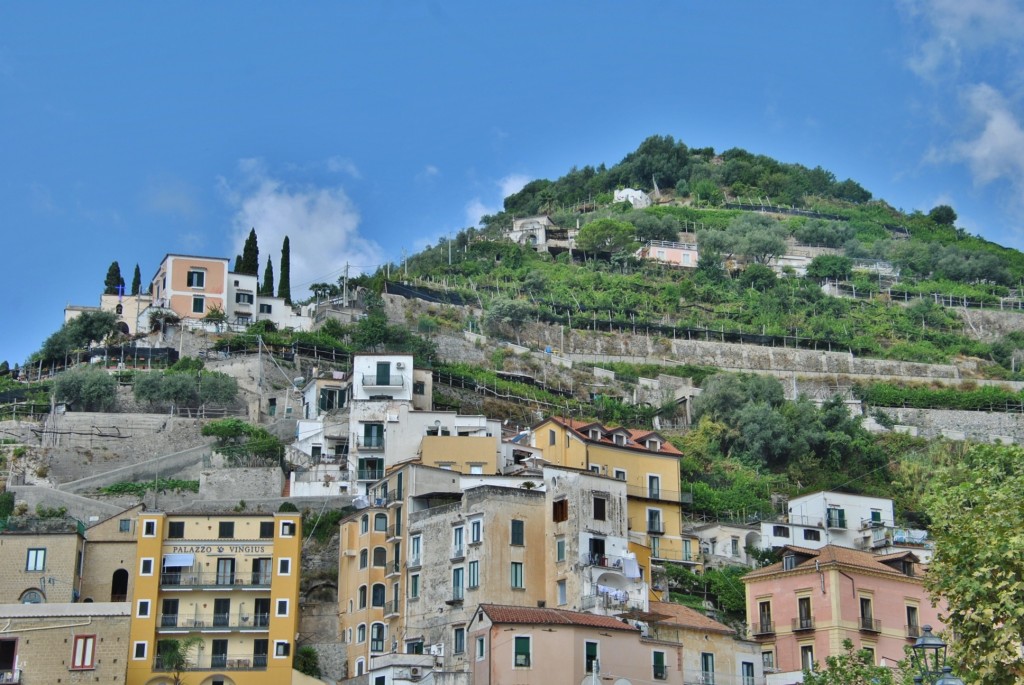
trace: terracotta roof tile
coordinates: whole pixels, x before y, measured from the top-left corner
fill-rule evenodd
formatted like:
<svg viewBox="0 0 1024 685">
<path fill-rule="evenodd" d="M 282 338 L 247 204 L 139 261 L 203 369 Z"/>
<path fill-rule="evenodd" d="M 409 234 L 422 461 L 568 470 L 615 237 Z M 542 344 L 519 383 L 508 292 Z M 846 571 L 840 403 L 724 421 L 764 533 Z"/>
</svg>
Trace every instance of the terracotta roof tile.
<svg viewBox="0 0 1024 685">
<path fill-rule="evenodd" d="M 485 612 L 492 622 L 498 624 L 549 624 L 572 625 L 587 627 L 628 631 L 636 631 L 637 629 L 615 618 L 582 612 L 545 608 L 540 608 L 487 604 L 480 604 L 479 609 Z"/>
<path fill-rule="evenodd" d="M 554 415 L 551 420 L 575 432 L 578 437 L 589 442 L 594 442 L 605 445 L 621 447 L 656 454 L 664 455 L 681 456 L 682 452 L 655 431 L 644 429 L 632 429 L 623 427 L 605 426 L 597 422 L 563 418 Z M 612 438 L 607 437 L 603 434 L 621 430 L 629 436 L 627 445 L 617 445 Z M 650 436 L 659 437 L 660 447 L 657 451 L 648 449 L 643 441 Z M 589 435 L 589 428 L 598 427 L 602 432 L 602 437 L 596 440 L 592 439 Z"/>
<path fill-rule="evenodd" d="M 730 634 L 736 632 L 727 626 L 689 607 L 675 603 L 651 601 L 649 609 L 651 613 L 662 614 L 670 616 L 668 620 L 658 621 L 661 623 L 704 631 L 709 631 Z"/>
<path fill-rule="evenodd" d="M 835 545 L 827 545 L 817 550 L 788 545 L 782 549 L 808 558 L 798 562 L 795 568 L 800 570 L 814 567 L 815 561 L 822 565 L 833 564 L 856 568 L 867 571 L 903 577 L 907 575 L 884 563 L 906 556 L 902 553 L 879 556 L 871 553 Z M 761 578 L 784 572 L 782 561 L 745 574 L 744 580 Z"/>
</svg>

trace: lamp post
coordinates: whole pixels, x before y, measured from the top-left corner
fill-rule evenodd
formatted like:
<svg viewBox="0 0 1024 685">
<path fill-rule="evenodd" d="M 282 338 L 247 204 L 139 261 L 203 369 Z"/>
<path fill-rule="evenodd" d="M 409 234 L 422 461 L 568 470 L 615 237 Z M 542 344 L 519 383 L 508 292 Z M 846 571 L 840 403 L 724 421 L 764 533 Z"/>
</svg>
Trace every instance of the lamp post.
<svg viewBox="0 0 1024 685">
<path fill-rule="evenodd" d="M 913 662 L 921 674 L 913 679 L 915 683 L 927 683 L 931 685 L 964 685 L 964 681 L 953 675 L 951 667 L 946 665 L 946 643 L 932 633 L 931 625 L 924 625 L 922 634 L 915 642 L 913 646 Z"/>
</svg>

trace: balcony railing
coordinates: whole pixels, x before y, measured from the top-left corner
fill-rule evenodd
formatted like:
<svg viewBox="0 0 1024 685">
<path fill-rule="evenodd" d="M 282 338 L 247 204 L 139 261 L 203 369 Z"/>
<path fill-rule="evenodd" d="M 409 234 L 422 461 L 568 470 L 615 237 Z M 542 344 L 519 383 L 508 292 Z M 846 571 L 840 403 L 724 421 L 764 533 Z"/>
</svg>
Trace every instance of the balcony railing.
<svg viewBox="0 0 1024 685">
<path fill-rule="evenodd" d="M 388 527 L 387 532 L 387 539 L 396 538 L 402 536 L 402 524 L 398 523 Z"/>
<path fill-rule="evenodd" d="M 364 373 L 362 376 L 362 385 L 366 387 L 401 387 L 405 384 L 402 375 L 390 375 L 386 378 L 380 377 L 373 373 Z"/>
<path fill-rule="evenodd" d="M 462 545 L 453 547 L 450 558 L 453 560 L 457 559 L 461 559 L 465 557 L 465 549 Z"/>
<path fill-rule="evenodd" d="M 408 569 L 413 569 L 421 567 L 421 559 L 418 555 L 410 557 L 406 563 Z"/>
<path fill-rule="evenodd" d="M 773 622 L 769 621 L 759 621 L 761 622 L 756 622 L 751 625 L 751 633 L 755 636 L 770 635 L 775 633 L 775 627 Z"/>
<path fill-rule="evenodd" d="M 193 615 L 188 616 L 181 614 L 160 614 L 158 621 L 158 630 L 186 630 L 190 631 L 214 629 L 242 630 L 253 629 L 268 629 L 270 614 L 254 614 L 247 612 Z"/>
<path fill-rule="evenodd" d="M 160 580 L 162 588 L 224 587 L 270 587 L 272 575 L 270 571 L 222 573 L 212 572 L 186 572 L 161 573 Z"/>
<path fill-rule="evenodd" d="M 660 549 L 656 552 L 652 552 L 651 559 L 659 561 L 669 561 L 688 564 L 694 564 L 703 563 L 704 559 L 702 554 L 675 550 Z"/>
<path fill-rule="evenodd" d="M 394 560 L 386 563 L 386 575 L 390 575 L 397 574 L 401 572 L 401 560 Z"/>
<path fill-rule="evenodd" d="M 604 568 L 608 568 L 622 570 L 624 557 L 614 555 L 610 555 L 589 553 L 582 553 L 580 556 L 580 561 L 583 566 L 596 566 Z"/>
<path fill-rule="evenodd" d="M 659 519 L 647 519 L 647 530 L 648 534 L 663 535 L 665 531 L 664 522 Z"/>
<path fill-rule="evenodd" d="M 384 436 L 360 436 L 357 440 L 357 445 L 360 451 L 376 451 L 383 450 L 385 445 Z"/>
<path fill-rule="evenodd" d="M 653 680 L 667 680 L 667 666 L 663 665 L 659 665 L 655 664 L 653 667 Z"/>
<path fill-rule="evenodd" d="M 581 606 L 583 610 L 595 608 L 602 608 L 612 610 L 626 611 L 630 610 L 647 611 L 642 600 L 631 597 L 627 595 L 625 598 L 607 594 L 595 594 L 581 596 Z"/>
<path fill-rule="evenodd" d="M 21 669 L 14 669 L 12 670 L 0 670 L 0 683 L 18 685 L 21 683 Z"/>
<path fill-rule="evenodd" d="M 909 639 L 918 639 L 921 635 L 921 626 L 914 624 L 916 625 L 905 625 L 905 636 Z"/>
<path fill-rule="evenodd" d="M 384 604 L 384 616 L 397 615 L 400 609 L 399 600 L 395 599 L 389 601 Z"/>
<path fill-rule="evenodd" d="M 357 472 L 357 479 L 361 481 L 373 481 L 380 480 L 384 475 L 383 467 L 378 469 L 359 469 Z M 385 504 L 384 500 L 380 498 L 378 506 L 384 506 Z"/>
<path fill-rule="evenodd" d="M 814 630 L 814 619 L 810 617 L 801 617 L 792 619 L 792 630 L 795 631 Z"/>
<path fill-rule="evenodd" d="M 267 667 L 268 658 L 267 654 L 213 654 L 209 655 L 201 654 L 198 658 L 188 659 L 181 671 L 228 670 L 240 671 L 245 670 L 261 670 Z M 175 670 L 175 663 L 164 663 L 163 657 L 158 656 L 154 659 L 153 670 L 164 672 Z"/>
<path fill-rule="evenodd" d="M 881 621 L 878 619 L 874 619 L 870 617 L 861 616 L 859 619 L 859 627 L 861 631 L 876 632 L 881 632 Z"/>
<path fill-rule="evenodd" d="M 690 493 L 683 493 L 658 487 L 654 487 L 627 485 L 626 489 L 628 497 L 634 497 L 667 502 L 684 502 L 691 499 Z"/>
</svg>

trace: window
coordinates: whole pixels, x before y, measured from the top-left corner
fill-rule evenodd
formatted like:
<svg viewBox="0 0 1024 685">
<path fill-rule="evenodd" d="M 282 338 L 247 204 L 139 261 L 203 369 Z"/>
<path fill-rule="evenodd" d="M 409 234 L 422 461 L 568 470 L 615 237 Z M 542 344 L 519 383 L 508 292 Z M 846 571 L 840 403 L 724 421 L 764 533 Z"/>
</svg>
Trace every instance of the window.
<svg viewBox="0 0 1024 685">
<path fill-rule="evenodd" d="M 119 519 L 119 532 L 126 533 L 130 532 L 131 528 L 131 519 Z"/>
<path fill-rule="evenodd" d="M 568 520 L 568 499 L 562 499 L 553 502 L 552 522 L 562 522 Z"/>
<path fill-rule="evenodd" d="M 370 636 L 370 650 L 376 652 L 383 652 L 385 648 L 385 626 L 381 623 L 375 623 L 371 625 Z"/>
<path fill-rule="evenodd" d="M 259 312 L 263 314 L 268 314 L 272 313 L 272 305 L 267 303 L 261 303 L 259 306 Z"/>
<path fill-rule="evenodd" d="M 386 532 L 388 525 L 387 515 L 382 513 L 374 514 L 374 530 L 378 532 Z"/>
<path fill-rule="evenodd" d="M 359 552 L 359 568 L 363 569 L 367 568 L 368 564 L 368 549 L 364 548 Z"/>
<path fill-rule="evenodd" d="M 592 464 L 588 467 L 591 472 L 599 475 L 601 472 L 601 466 L 596 464 Z"/>
<path fill-rule="evenodd" d="M 94 662 L 96 639 L 96 635 L 75 635 L 73 642 L 73 650 L 70 670 L 85 670 L 94 668 Z"/>
<path fill-rule="evenodd" d="M 290 656 L 290 643 L 287 641 L 283 641 L 275 640 L 274 645 L 274 658 L 284 658 Z"/>
<path fill-rule="evenodd" d="M 511 522 L 511 544 L 515 546 L 521 546 L 525 544 L 524 539 L 524 522 L 521 520 L 517 520 L 513 519 Z"/>
<path fill-rule="evenodd" d="M 595 496 L 593 500 L 593 517 L 595 520 L 602 521 L 606 520 L 606 498 Z"/>
<path fill-rule="evenodd" d="M 385 567 L 387 563 L 387 552 L 385 547 L 375 547 L 373 551 L 373 567 Z"/>
<path fill-rule="evenodd" d="M 661 651 L 652 651 L 653 680 L 667 680 L 667 670 L 665 658 L 665 652 Z"/>
<path fill-rule="evenodd" d="M 367 602 L 367 587 L 364 585 L 359 587 L 357 594 L 358 596 L 358 609 L 365 609 Z"/>
<path fill-rule="evenodd" d="M 465 627 L 455 627 L 453 634 L 453 653 L 460 654 L 465 652 Z"/>
<path fill-rule="evenodd" d="M 564 538 L 558 538 L 556 541 L 556 562 L 565 562 L 566 542 Z"/>
<path fill-rule="evenodd" d="M 422 540 L 421 535 L 415 535 L 410 538 L 410 555 L 409 564 L 413 566 L 418 566 L 420 563 Z"/>
<path fill-rule="evenodd" d="M 556 444 L 556 434 L 555 430 L 549 430 L 549 446 L 552 446 Z"/>
<path fill-rule="evenodd" d="M 798 609 L 797 628 L 803 630 L 809 629 L 813 628 L 813 616 L 811 612 L 811 601 L 810 597 L 800 597 L 798 600 Z"/>
<path fill-rule="evenodd" d="M 741 681 L 742 685 L 754 685 L 755 681 L 755 676 L 754 663 L 745 661 L 741 663 Z"/>
<path fill-rule="evenodd" d="M 143 558 L 140 563 L 140 576 L 149 576 L 153 575 L 153 564 L 154 560 L 151 558 Z"/>
<path fill-rule="evenodd" d="M 357 637 L 356 639 L 357 643 L 364 643 L 366 640 L 366 624 L 360 624 L 357 628 Z"/>
<path fill-rule="evenodd" d="M 814 659 L 813 645 L 803 645 L 800 647 L 801 663 L 801 668 L 813 672 L 815 664 Z"/>
<path fill-rule="evenodd" d="M 868 597 L 859 597 L 860 617 L 860 627 L 862 630 L 875 631 L 879 629 L 873 618 L 872 598 Z"/>
<path fill-rule="evenodd" d="M 468 588 L 477 588 L 479 585 L 479 561 L 471 561 L 468 565 Z"/>
<path fill-rule="evenodd" d="M 478 543 L 482 541 L 482 520 L 473 520 L 470 526 L 471 530 L 470 539 L 470 543 Z"/>
<path fill-rule="evenodd" d="M 185 536 L 185 525 L 183 521 L 173 521 L 168 523 L 168 530 L 167 537 L 170 539 L 183 539 Z"/>
<path fill-rule="evenodd" d="M 477 637 L 475 641 L 475 650 L 476 660 L 481 660 L 485 658 L 485 642 L 484 637 Z"/>
<path fill-rule="evenodd" d="M 223 521 L 219 523 L 218 530 L 218 537 L 222 539 L 234 539 L 234 523 Z"/>
<path fill-rule="evenodd" d="M 664 527 L 662 521 L 661 510 L 657 509 L 647 509 L 647 532 L 653 534 L 664 534 Z"/>
<path fill-rule="evenodd" d="M 259 539 L 272 539 L 274 526 L 272 521 L 266 521 L 260 522 L 259 535 Z"/>
<path fill-rule="evenodd" d="M 627 473 L 625 470 L 616 468 L 613 472 L 614 477 L 616 480 L 625 481 L 627 480 Z"/>
<path fill-rule="evenodd" d="M 775 667 L 774 652 L 769 650 L 762 652 L 762 665 L 765 671 L 774 671 Z"/>
<path fill-rule="evenodd" d="M 739 539 L 734 536 L 731 540 L 731 556 L 735 557 L 739 557 Z"/>
<path fill-rule="evenodd" d="M 187 273 L 187 287 L 192 288 L 205 288 L 205 271 L 201 270 L 189 270 Z"/>
<path fill-rule="evenodd" d="M 371 599 L 371 603 L 373 607 L 378 607 L 383 608 L 385 604 L 386 590 L 385 585 L 381 583 L 377 583 L 372 586 Z"/>
<path fill-rule="evenodd" d="M 461 566 L 456 568 L 452 569 L 452 599 L 456 601 L 462 601 L 464 594 L 464 570 Z"/>
<path fill-rule="evenodd" d="M 826 523 L 828 528 L 846 528 L 845 510 L 832 506 L 828 506 L 826 513 Z"/>
<path fill-rule="evenodd" d="M 511 587 L 515 589 L 524 589 L 523 566 L 523 562 L 511 562 Z"/>
<path fill-rule="evenodd" d="M 360 522 L 360 534 L 364 534 L 368 532 L 369 522 L 368 515 L 362 515 Z"/>
<path fill-rule="evenodd" d="M 201 296 L 194 296 L 192 299 L 192 313 L 203 313 L 205 310 L 205 298 Z"/>
<path fill-rule="evenodd" d="M 26 565 L 26 571 L 44 571 L 45 569 L 46 548 L 30 548 L 27 550 Z"/>
<path fill-rule="evenodd" d="M 654 475 L 648 475 L 648 496 L 653 499 L 660 499 L 660 476 Z"/>
<path fill-rule="evenodd" d="M 874 646 L 862 645 L 861 650 L 862 651 L 866 652 L 867 660 L 869 664 L 874 665 L 876 664 L 875 651 Z"/>
<path fill-rule="evenodd" d="M 296 533 L 296 523 L 293 521 L 281 521 L 281 537 L 294 537 Z"/>
<path fill-rule="evenodd" d="M 418 599 L 420 591 L 420 575 L 418 574 L 411 574 L 409 580 L 409 599 Z"/>
<path fill-rule="evenodd" d="M 914 606 L 906 606 L 906 614 L 907 626 L 906 635 L 909 637 L 920 637 L 919 618 L 918 607 Z"/>
<path fill-rule="evenodd" d="M 809 541 L 820 541 L 821 537 L 820 535 L 820 531 L 811 529 L 803 529 L 803 539 Z"/>
<path fill-rule="evenodd" d="M 150 616 L 150 600 L 141 599 L 143 600 L 138 600 L 137 609 L 137 617 L 141 618 L 145 618 Z"/>
<path fill-rule="evenodd" d="M 464 556 L 464 529 L 461 525 L 453 529 L 453 545 L 452 558 L 460 558 Z"/>
<path fill-rule="evenodd" d="M 252 293 L 236 292 L 236 304 L 254 304 L 254 297 Z"/>
<path fill-rule="evenodd" d="M 585 641 L 585 673 L 591 673 L 595 671 L 595 666 L 599 671 L 598 660 L 598 647 L 599 643 L 592 641 Z"/>
<path fill-rule="evenodd" d="M 558 580 L 556 583 L 557 603 L 560 606 L 567 604 L 567 597 L 566 580 Z"/>
<path fill-rule="evenodd" d="M 774 628 L 772 624 L 772 613 L 770 601 L 760 601 L 758 604 L 758 623 L 755 627 L 755 634 L 769 634 L 774 632 Z"/>
<path fill-rule="evenodd" d="M 148 643 L 144 641 L 134 642 L 133 651 L 133 660 L 142 660 L 146 659 L 147 653 Z"/>
<path fill-rule="evenodd" d="M 415 381 L 413 384 L 413 395 L 425 395 L 425 381 Z"/>
<path fill-rule="evenodd" d="M 531 638 L 528 636 L 516 636 L 514 646 L 514 667 L 519 668 L 528 668 L 531 664 Z"/>
<path fill-rule="evenodd" d="M 287 617 L 289 610 L 289 600 L 285 599 L 278 599 L 276 603 L 276 610 L 275 617 Z"/>
<path fill-rule="evenodd" d="M 714 671 L 714 653 L 701 652 L 701 668 L 703 680 L 702 682 L 706 685 L 714 685 L 715 672 Z"/>
<path fill-rule="evenodd" d="M 280 558 L 278 566 L 278 575 L 282 576 L 286 576 L 290 575 L 290 558 Z"/>
<path fill-rule="evenodd" d="M 792 570 L 796 568 L 796 558 L 794 554 L 787 554 L 783 556 L 783 570 Z"/>
<path fill-rule="evenodd" d="M 772 529 L 772 534 L 774 537 L 778 537 L 789 538 L 789 530 L 787 526 L 775 525 Z"/>
<path fill-rule="evenodd" d="M 143 537 L 155 537 L 156 533 L 156 520 L 145 520 L 143 523 Z"/>
<path fill-rule="evenodd" d="M 44 602 L 43 594 L 39 590 L 31 589 L 24 592 L 19 599 L 20 604 L 39 604 Z"/>
<path fill-rule="evenodd" d="M 683 561 L 692 561 L 692 541 L 688 539 L 683 539 Z"/>
</svg>

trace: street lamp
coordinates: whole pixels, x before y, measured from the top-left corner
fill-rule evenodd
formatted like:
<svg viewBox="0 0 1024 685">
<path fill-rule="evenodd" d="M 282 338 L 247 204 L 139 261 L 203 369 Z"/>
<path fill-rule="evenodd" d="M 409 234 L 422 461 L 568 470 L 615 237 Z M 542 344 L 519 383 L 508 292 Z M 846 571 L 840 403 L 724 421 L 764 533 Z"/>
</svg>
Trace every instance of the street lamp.
<svg viewBox="0 0 1024 685">
<path fill-rule="evenodd" d="M 913 662 L 922 675 L 913 678 L 915 683 L 922 682 L 932 683 L 934 685 L 964 685 L 964 681 L 953 675 L 951 667 L 945 665 L 947 644 L 932 633 L 931 625 L 924 625 L 922 634 L 915 642 L 913 646 Z"/>
</svg>

